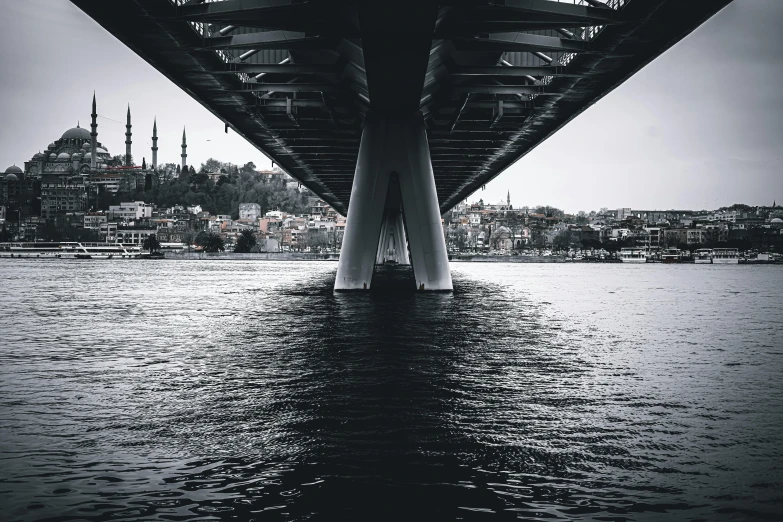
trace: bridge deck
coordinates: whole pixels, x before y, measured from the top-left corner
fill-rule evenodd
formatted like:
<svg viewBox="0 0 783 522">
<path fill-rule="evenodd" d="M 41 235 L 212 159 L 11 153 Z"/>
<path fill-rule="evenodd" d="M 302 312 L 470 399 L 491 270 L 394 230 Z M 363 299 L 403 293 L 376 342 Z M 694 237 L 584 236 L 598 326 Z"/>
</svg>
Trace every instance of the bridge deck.
<svg viewBox="0 0 783 522">
<path fill-rule="evenodd" d="M 77 6 L 265 154 L 342 213 L 346 215 L 365 115 L 371 110 L 390 113 L 412 104 L 424 114 L 440 208 L 444 212 L 501 172 L 728 4 L 731 0 L 585 0 L 562 2 L 551 0 L 445 0 L 440 2 L 401 0 L 367 7 L 365 3 L 340 0 L 303 1 L 299 0 L 71 0 Z M 415 54 L 423 42 L 430 50 L 426 65 Z M 611 137 L 584 136 L 585 141 Z"/>
</svg>

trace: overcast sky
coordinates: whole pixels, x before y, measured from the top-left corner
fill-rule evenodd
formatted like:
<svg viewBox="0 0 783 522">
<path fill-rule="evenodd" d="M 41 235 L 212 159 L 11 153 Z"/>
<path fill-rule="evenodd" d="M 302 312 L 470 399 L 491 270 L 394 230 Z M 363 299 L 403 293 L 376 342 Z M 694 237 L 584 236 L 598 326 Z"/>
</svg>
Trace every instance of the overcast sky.
<svg viewBox="0 0 783 522">
<path fill-rule="evenodd" d="M 469 199 L 497 202 L 510 190 L 514 206 L 548 204 L 572 211 L 624 207 L 641 209 L 712 208 L 738 202 L 765 204 L 783 201 L 783 35 L 783 0 L 735 0 L 731 5 L 573 121 Z M 112 154 L 124 154 L 124 125 L 127 103 L 132 106 L 134 159 L 150 158 L 152 118 L 158 116 L 159 162 L 179 162 L 182 128 L 187 126 L 189 163 L 197 165 L 210 157 L 241 164 L 251 160 L 261 168 L 272 165 L 256 148 L 232 132 L 226 135 L 221 122 L 66 0 L 0 0 L 0 11 L 6 13 L 0 40 L 0 168 L 24 162 L 78 122 L 89 128 L 92 92 L 98 93 L 99 139 Z"/>
</svg>

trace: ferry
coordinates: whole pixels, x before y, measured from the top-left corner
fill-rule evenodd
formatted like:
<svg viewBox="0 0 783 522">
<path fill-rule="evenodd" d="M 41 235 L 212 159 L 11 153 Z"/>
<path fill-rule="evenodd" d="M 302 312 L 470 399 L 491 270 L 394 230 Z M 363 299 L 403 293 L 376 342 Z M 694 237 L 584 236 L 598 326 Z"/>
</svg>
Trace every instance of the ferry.
<svg viewBox="0 0 783 522">
<path fill-rule="evenodd" d="M 739 264 L 739 258 L 738 249 L 734 248 L 722 248 L 720 249 L 713 249 L 712 260 L 712 264 Z"/>
<path fill-rule="evenodd" d="M 640 249 L 634 248 L 622 248 L 620 255 L 621 261 L 624 263 L 647 263 L 647 257 L 645 251 Z"/>
<path fill-rule="evenodd" d="M 699 264 L 712 264 L 712 257 L 713 253 L 712 249 L 702 248 L 704 249 L 696 249 L 694 257 L 694 263 Z"/>
<path fill-rule="evenodd" d="M 63 243 L 62 246 L 63 257 L 71 257 L 77 259 L 129 259 L 138 258 L 142 255 L 140 246 L 135 244 L 109 243 Z"/>
<path fill-rule="evenodd" d="M 680 249 L 676 248 L 667 248 L 661 255 L 661 263 L 677 263 L 681 262 L 681 258 L 682 258 Z"/>
<path fill-rule="evenodd" d="M 0 243 L 0 258 L 33 258 L 44 259 L 49 258 L 54 259 L 58 258 L 73 259 L 127 259 L 138 258 L 142 255 L 140 246 L 135 244 L 109 243 L 69 242 L 21 242 L 17 243 Z"/>
</svg>

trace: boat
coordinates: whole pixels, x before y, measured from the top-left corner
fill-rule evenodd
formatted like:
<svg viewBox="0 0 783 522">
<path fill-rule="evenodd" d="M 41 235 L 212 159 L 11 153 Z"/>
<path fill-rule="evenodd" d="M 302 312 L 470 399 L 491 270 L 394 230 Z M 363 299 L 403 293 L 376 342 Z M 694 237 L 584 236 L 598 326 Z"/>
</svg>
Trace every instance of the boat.
<svg viewBox="0 0 783 522">
<path fill-rule="evenodd" d="M 713 253 L 712 249 L 702 248 L 704 249 L 696 249 L 694 257 L 694 263 L 699 264 L 712 264 L 712 257 Z"/>
<path fill-rule="evenodd" d="M 60 243 L 56 242 L 20 242 L 18 243 L 4 243 L 0 244 L 0 257 L 17 258 L 57 258 L 61 257 Z"/>
<path fill-rule="evenodd" d="M 126 259 L 139 258 L 141 251 L 139 245 L 118 243 L 59 242 L 16 242 L 0 244 L 0 257 L 6 258 L 69 259 Z"/>
<path fill-rule="evenodd" d="M 62 244 L 61 249 L 63 257 L 72 257 L 78 259 L 128 259 L 139 258 L 141 254 L 141 250 L 139 245 L 118 243 L 105 243 L 70 242 Z"/>
<path fill-rule="evenodd" d="M 739 258 L 738 249 L 734 248 L 722 248 L 718 249 L 713 249 L 712 264 L 739 264 Z"/>
<path fill-rule="evenodd" d="M 661 255 L 661 263 L 677 263 L 681 262 L 681 253 L 680 249 L 676 248 L 667 248 Z"/>
<path fill-rule="evenodd" d="M 647 257 L 645 251 L 641 249 L 635 248 L 622 248 L 620 254 L 620 258 L 623 263 L 647 263 Z"/>
</svg>

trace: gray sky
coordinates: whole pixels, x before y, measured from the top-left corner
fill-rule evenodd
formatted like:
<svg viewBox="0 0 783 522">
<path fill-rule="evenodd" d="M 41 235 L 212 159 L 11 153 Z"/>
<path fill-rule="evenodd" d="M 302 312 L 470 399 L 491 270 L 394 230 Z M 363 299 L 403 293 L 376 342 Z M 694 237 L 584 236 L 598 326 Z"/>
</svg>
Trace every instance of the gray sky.
<svg viewBox="0 0 783 522">
<path fill-rule="evenodd" d="M 571 211 L 624 207 L 656 209 L 673 208 L 712 208 L 738 202 L 765 204 L 783 201 L 783 30 L 783 3 L 779 0 L 738 0 L 596 104 L 468 200 L 500 201 L 510 191 L 513 205 L 550 204 Z M 66 0 L 0 0 L 6 21 L 0 35 L 0 169 L 24 162 L 78 122 L 89 128 L 92 92 L 98 93 L 99 139 L 112 154 L 124 154 L 125 109 L 130 102 L 133 119 L 134 159 L 150 158 L 152 120 L 158 116 L 159 162 L 179 162 L 182 127 L 187 126 L 189 163 L 198 165 L 210 156 L 236 163 L 251 161 L 264 168 L 271 164 L 259 151 L 231 131 L 224 135 L 222 123 Z"/>
</svg>

